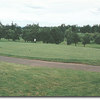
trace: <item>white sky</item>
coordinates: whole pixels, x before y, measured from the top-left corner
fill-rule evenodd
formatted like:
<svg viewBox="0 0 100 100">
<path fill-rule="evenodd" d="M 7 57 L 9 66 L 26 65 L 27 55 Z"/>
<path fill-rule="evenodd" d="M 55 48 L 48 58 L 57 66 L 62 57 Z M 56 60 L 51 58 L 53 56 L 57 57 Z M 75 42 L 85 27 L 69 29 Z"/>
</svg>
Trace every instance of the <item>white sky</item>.
<svg viewBox="0 0 100 100">
<path fill-rule="evenodd" d="M 13 21 L 15 23 L 16 23 L 21 26 L 25 26 L 26 24 L 39 23 L 41 27 L 42 26 L 57 26 L 63 24 L 63 23 L 67 25 L 69 24 L 71 25 L 75 24 L 80 25 L 85 25 L 89 24 L 92 25 L 96 24 L 100 24 L 100 0 L 0 0 L 0 21 L 4 24 L 9 24 Z"/>
</svg>

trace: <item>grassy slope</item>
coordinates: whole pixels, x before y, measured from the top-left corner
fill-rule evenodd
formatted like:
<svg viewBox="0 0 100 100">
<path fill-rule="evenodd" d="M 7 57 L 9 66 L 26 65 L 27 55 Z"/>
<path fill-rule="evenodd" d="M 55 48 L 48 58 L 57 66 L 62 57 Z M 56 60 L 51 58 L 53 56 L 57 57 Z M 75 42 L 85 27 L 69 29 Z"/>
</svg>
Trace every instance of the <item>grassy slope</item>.
<svg viewBox="0 0 100 100">
<path fill-rule="evenodd" d="M 28 43 L 12 42 L 0 42 L 0 55 L 4 55 L 11 56 L 21 57 L 35 59 L 47 60 L 52 61 L 68 62 L 83 63 L 96 65 L 100 65 L 100 49 L 85 47 L 79 47 L 63 45 L 48 44 L 36 43 L 38 44 Z"/>
<path fill-rule="evenodd" d="M 100 96 L 100 73 L 93 72 L 79 71 L 72 70 L 66 69 L 57 68 L 39 67 L 32 67 L 28 66 L 20 65 L 5 63 L 1 62 L 3 63 L 0 63 L 0 96 Z"/>
</svg>

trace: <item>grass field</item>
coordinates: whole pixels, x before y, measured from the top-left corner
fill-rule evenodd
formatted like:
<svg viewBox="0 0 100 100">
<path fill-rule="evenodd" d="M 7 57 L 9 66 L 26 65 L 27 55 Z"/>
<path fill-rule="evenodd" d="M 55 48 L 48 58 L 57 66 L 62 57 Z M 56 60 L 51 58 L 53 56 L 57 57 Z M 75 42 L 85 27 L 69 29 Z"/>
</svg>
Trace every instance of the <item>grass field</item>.
<svg viewBox="0 0 100 100">
<path fill-rule="evenodd" d="M 55 44 L 47 44 L 39 43 L 33 44 L 35 43 L 13 42 L 3 41 L 1 42 L 0 43 L 0 55 L 12 56 L 19 57 L 34 59 L 46 60 L 51 61 L 67 62 L 82 63 L 96 65 L 100 65 L 100 48 L 99 50 L 100 45 L 97 45 L 91 44 L 91 46 L 85 47 L 79 46 L 75 47 L 74 45 L 68 46 L 64 44 L 57 45 Z"/>
<path fill-rule="evenodd" d="M 15 64 L 6 63 L 2 62 L 1 64 L 0 62 L 0 96 L 100 96 L 100 73 L 94 72 L 78 71 L 67 69 L 56 68 L 42 67 L 33 67 Z"/>
<path fill-rule="evenodd" d="M 91 44 L 86 44 L 86 47 L 84 48 L 93 48 L 100 49 L 100 44 L 90 43 Z M 83 47 L 83 45 L 80 41 L 77 45 L 79 47 Z M 62 45 L 66 45 L 66 41 L 65 41 L 60 44 Z M 71 44 L 71 46 L 75 46 L 75 44 Z"/>
<path fill-rule="evenodd" d="M 23 65 L 6 63 L 2 62 L 1 64 L 0 62 L 0 96 L 100 96 L 100 73 L 94 72 L 83 71 L 79 71 L 68 69 L 55 68 L 43 67 L 32 67 Z M 59 44 L 61 45 L 51 44 L 46 44 L 40 43 L 40 42 L 35 44 L 33 43 L 25 43 L 24 41 L 20 42 L 19 41 L 15 42 L 2 40 L 0 42 L 0 55 L 10 56 L 26 58 L 33 59 L 47 60 L 50 61 L 67 62 L 82 63 L 96 65 L 100 65 L 100 45 L 94 44 L 89 44 L 84 47 L 79 43 L 77 47 L 74 46 L 74 44 L 68 46 L 64 43 L 66 42 Z"/>
</svg>

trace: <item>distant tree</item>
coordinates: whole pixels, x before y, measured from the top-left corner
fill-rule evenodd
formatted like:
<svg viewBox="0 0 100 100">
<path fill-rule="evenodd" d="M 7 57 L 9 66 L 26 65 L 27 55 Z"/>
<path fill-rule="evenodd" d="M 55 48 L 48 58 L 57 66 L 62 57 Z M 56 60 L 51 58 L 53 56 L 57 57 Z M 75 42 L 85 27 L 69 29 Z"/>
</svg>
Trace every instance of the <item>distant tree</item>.
<svg viewBox="0 0 100 100">
<path fill-rule="evenodd" d="M 58 27 L 64 34 L 66 30 L 65 24 L 60 24 L 62 25 Z"/>
<path fill-rule="evenodd" d="M 64 42 L 64 35 L 62 31 L 58 28 L 55 27 L 50 30 L 50 34 L 51 34 L 54 41 L 54 43 L 58 44 L 62 42 L 63 40 Z"/>
<path fill-rule="evenodd" d="M 40 30 L 40 34 L 39 37 L 40 35 L 40 40 L 44 42 L 42 43 L 54 43 L 54 40 L 51 34 L 50 33 L 50 28 L 45 27 Z"/>
<path fill-rule="evenodd" d="M 99 43 L 96 41 L 100 41 L 97 39 L 99 38 L 98 34 L 100 34 L 100 25 L 92 25 L 94 26 L 87 25 L 83 26 L 71 25 L 67 25 L 67 26 L 64 24 L 61 25 L 56 27 L 40 27 L 39 24 L 27 25 L 24 27 L 23 28 L 19 26 L 15 23 L 12 22 L 11 25 L 2 25 L 1 21 L 0 24 L 0 39 L 2 38 L 9 39 L 7 40 L 12 39 L 14 41 L 19 39 L 22 38 L 26 41 L 34 42 L 34 38 L 35 39 L 38 41 L 43 41 L 45 43 L 54 43 L 58 44 L 64 41 L 65 37 L 67 41 L 68 46 L 69 45 L 72 43 L 75 43 L 75 45 L 78 43 L 79 37 L 80 36 L 80 39 L 81 37 L 79 34 L 75 34 L 77 33 L 81 33 L 81 35 L 85 35 L 86 33 L 90 33 L 88 34 L 92 36 L 89 36 L 89 42 L 91 40 L 92 42 Z M 88 36 L 85 36 L 86 39 Z M 82 39 L 82 40 L 86 40 L 84 39 Z M 85 43 L 84 41 L 82 42 Z"/>
<path fill-rule="evenodd" d="M 78 26 L 77 25 L 73 25 L 71 26 L 72 30 L 73 33 L 77 33 L 79 30 L 78 31 Z"/>
<path fill-rule="evenodd" d="M 14 42 L 16 40 L 15 31 L 11 29 L 10 29 L 6 32 L 8 33 L 6 38 L 8 39 L 12 39 Z"/>
<path fill-rule="evenodd" d="M 73 33 L 72 36 L 72 42 L 75 43 L 75 47 L 76 45 L 80 40 L 80 38 L 78 34 L 77 33 Z"/>
<path fill-rule="evenodd" d="M 93 25 L 92 28 L 92 33 L 100 32 L 99 31 L 99 26 L 97 25 Z"/>
<path fill-rule="evenodd" d="M 90 25 L 86 25 L 80 28 L 80 32 L 85 33 L 91 33 L 92 29 Z"/>
<path fill-rule="evenodd" d="M 72 34 L 68 34 L 67 37 L 67 45 L 71 45 L 73 43 L 72 38 L 73 40 Z"/>
<path fill-rule="evenodd" d="M 0 31 L 0 40 L 2 37 L 2 33 Z"/>
<path fill-rule="evenodd" d="M 23 28 L 23 32 L 22 37 L 25 41 L 29 41 L 34 42 L 34 39 L 38 40 L 37 37 L 37 35 L 39 31 L 39 25 L 38 24 L 35 24 L 31 25 L 27 25 L 27 26 Z"/>
<path fill-rule="evenodd" d="M 2 38 L 9 39 L 7 40 L 12 39 L 14 41 L 20 38 L 22 32 L 21 27 L 17 26 L 17 24 L 13 24 L 13 23 L 10 25 L 6 25 L 4 26 L 3 24 L 2 33 Z"/>
<path fill-rule="evenodd" d="M 65 32 L 65 36 L 67 40 L 67 45 L 69 45 L 73 43 L 73 34 L 71 26 L 70 28 L 68 28 Z"/>
<path fill-rule="evenodd" d="M 95 38 L 95 42 L 96 44 L 100 44 L 100 35 L 97 35 Z"/>
<path fill-rule="evenodd" d="M 98 32 L 100 35 L 100 23 L 98 26 Z"/>
<path fill-rule="evenodd" d="M 95 42 L 95 39 L 99 33 L 91 33 L 89 34 L 90 36 L 90 40 L 93 42 Z"/>
<path fill-rule="evenodd" d="M 37 36 L 37 35 L 39 31 L 39 26 L 35 24 L 33 24 L 31 29 L 30 32 L 31 42 L 34 42 L 34 39 L 37 39 L 38 41 Z"/>
<path fill-rule="evenodd" d="M 23 30 L 22 31 L 22 39 L 26 40 L 24 41 L 27 42 L 31 40 L 30 37 L 31 39 L 30 34 L 30 30 L 29 29 L 25 29 Z"/>
<path fill-rule="evenodd" d="M 69 28 L 65 31 L 65 37 L 67 38 L 69 34 L 72 34 L 72 28 L 71 27 Z"/>
<path fill-rule="evenodd" d="M 0 40 L 2 37 L 2 23 L 0 21 Z"/>
<path fill-rule="evenodd" d="M 14 25 L 12 21 L 10 28 L 12 30 L 13 30 L 12 36 L 12 40 L 15 41 L 15 40 L 19 40 L 20 37 L 22 33 L 22 31 L 21 27 L 20 27 L 15 23 Z"/>
<path fill-rule="evenodd" d="M 82 43 L 84 46 L 85 48 L 85 45 L 90 43 L 90 35 L 89 34 L 85 34 L 82 38 Z"/>
</svg>

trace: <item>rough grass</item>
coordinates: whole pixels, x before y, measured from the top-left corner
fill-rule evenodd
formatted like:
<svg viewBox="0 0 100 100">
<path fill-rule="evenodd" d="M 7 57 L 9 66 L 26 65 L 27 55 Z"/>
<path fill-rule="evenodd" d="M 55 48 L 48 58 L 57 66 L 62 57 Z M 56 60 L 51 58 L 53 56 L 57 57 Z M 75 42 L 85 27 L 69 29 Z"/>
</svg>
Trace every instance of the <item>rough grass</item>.
<svg viewBox="0 0 100 100">
<path fill-rule="evenodd" d="M 81 47 L 77 46 L 78 47 L 73 46 L 61 45 L 51 44 L 35 43 L 37 44 L 32 43 L 28 43 L 14 42 L 0 42 L 0 55 L 12 56 L 17 57 L 27 58 L 34 59 L 46 60 L 51 61 L 67 62 L 82 63 L 96 65 L 100 65 L 100 49 L 94 48 L 85 47 Z"/>
<path fill-rule="evenodd" d="M 93 72 L 79 71 L 72 70 L 68 69 L 55 68 L 43 67 L 33 67 L 21 65 L 12 64 L 8 63 L 2 63 L 4 62 L 0 63 L 0 96 L 100 96 L 100 73 Z"/>
</svg>

